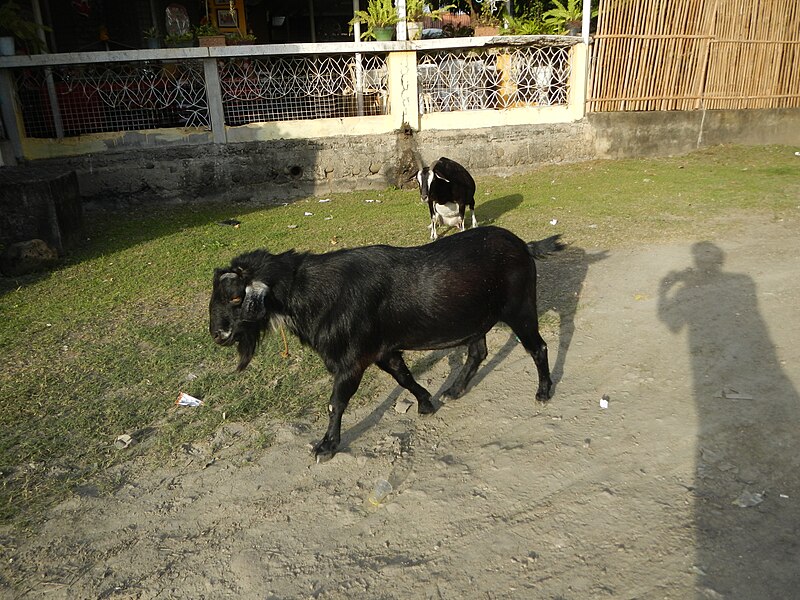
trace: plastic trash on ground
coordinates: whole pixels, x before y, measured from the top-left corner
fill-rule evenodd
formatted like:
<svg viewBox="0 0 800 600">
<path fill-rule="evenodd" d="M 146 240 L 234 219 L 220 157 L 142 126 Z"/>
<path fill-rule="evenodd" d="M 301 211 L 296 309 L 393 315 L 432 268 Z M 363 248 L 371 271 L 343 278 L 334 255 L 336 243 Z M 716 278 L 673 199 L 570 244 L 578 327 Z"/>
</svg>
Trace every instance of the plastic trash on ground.
<svg viewBox="0 0 800 600">
<path fill-rule="evenodd" d="M 178 397 L 176 401 L 176 406 L 195 407 L 202 405 L 203 401 L 188 394 L 184 392 L 181 392 Z"/>
<path fill-rule="evenodd" d="M 390 482 L 380 478 L 376 483 L 368 498 L 368 503 L 373 506 L 379 506 L 393 490 L 393 488 Z"/>
</svg>

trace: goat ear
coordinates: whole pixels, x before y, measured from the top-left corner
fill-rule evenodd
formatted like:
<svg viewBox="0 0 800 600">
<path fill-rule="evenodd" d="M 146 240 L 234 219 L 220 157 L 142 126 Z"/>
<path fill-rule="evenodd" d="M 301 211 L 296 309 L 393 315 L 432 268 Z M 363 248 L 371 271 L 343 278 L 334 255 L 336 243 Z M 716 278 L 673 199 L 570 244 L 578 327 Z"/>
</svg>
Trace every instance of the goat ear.
<svg viewBox="0 0 800 600">
<path fill-rule="evenodd" d="M 243 319 L 247 321 L 258 321 L 266 317 L 265 297 L 269 288 L 268 285 L 260 281 L 253 281 L 245 288 L 245 296 L 242 302 L 242 311 Z"/>
</svg>

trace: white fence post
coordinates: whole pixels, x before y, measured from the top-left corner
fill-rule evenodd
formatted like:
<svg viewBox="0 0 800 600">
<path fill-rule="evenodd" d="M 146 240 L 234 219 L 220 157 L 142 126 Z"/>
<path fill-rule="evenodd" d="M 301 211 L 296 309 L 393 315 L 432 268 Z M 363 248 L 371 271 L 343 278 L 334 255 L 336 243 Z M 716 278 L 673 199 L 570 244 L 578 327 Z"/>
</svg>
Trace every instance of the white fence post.
<svg viewBox="0 0 800 600">
<path fill-rule="evenodd" d="M 389 110 L 394 129 L 399 129 L 406 123 L 419 130 L 420 119 L 417 87 L 416 52 L 412 51 L 390 52 L 387 61 L 388 76 Z"/>
<path fill-rule="evenodd" d="M 204 76 L 208 106 L 209 119 L 214 143 L 224 144 L 227 140 L 227 133 L 226 133 L 219 75 L 217 67 L 217 60 L 214 58 L 204 58 L 203 61 Z"/>
</svg>

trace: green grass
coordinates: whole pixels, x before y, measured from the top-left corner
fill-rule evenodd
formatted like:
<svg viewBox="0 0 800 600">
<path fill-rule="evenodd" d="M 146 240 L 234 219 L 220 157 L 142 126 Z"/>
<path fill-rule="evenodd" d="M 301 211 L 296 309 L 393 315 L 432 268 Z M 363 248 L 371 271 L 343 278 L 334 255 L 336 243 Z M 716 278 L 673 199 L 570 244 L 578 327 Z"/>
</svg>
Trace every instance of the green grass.
<svg viewBox="0 0 800 600">
<path fill-rule="evenodd" d="M 416 190 L 385 190 L 331 195 L 325 204 L 312 197 L 278 208 L 212 204 L 131 211 L 127 214 L 94 212 L 87 214 L 87 240 L 56 272 L 0 282 L 0 520 L 19 526 L 41 517 L 43 509 L 83 486 L 113 485 L 105 476 L 107 467 L 138 455 L 147 462 L 177 452 L 184 443 L 210 439 L 224 421 L 246 422 L 263 431 L 262 442 L 269 443 L 271 422 L 324 415 L 330 383 L 317 356 L 290 339 L 291 358 L 282 359 L 280 335 L 268 336 L 255 360 L 243 374 L 235 374 L 235 350 L 214 347 L 207 333 L 207 305 L 213 268 L 227 264 L 236 254 L 261 246 L 276 252 L 291 248 L 320 252 L 372 243 L 417 244 L 427 242 L 427 208 L 420 204 Z M 611 248 L 676 238 L 702 238 L 731 223 L 730 215 L 756 214 L 773 218 L 797 217 L 800 200 L 800 161 L 788 147 L 722 147 L 676 158 L 595 162 L 549 167 L 505 179 L 489 178 L 478 180 L 477 213 L 482 224 L 504 225 L 528 240 L 558 232 L 580 248 Z M 147 442 L 123 453 L 113 448 L 119 434 L 135 432 Z M 205 405 L 196 409 L 178 408 L 173 404 L 180 390 L 202 398 Z M 358 396 L 369 396 L 376 381 L 368 378 Z M 239 228 L 218 224 L 229 217 L 242 221 Z"/>
</svg>

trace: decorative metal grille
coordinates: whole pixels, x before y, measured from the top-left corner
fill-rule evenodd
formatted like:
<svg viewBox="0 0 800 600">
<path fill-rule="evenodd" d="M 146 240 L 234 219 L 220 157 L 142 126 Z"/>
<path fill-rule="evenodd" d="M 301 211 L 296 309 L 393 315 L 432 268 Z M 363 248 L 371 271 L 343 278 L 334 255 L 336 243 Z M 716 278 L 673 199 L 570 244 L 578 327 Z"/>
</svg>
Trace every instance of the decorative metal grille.
<svg viewBox="0 0 800 600">
<path fill-rule="evenodd" d="M 524 106 L 566 105 L 568 99 L 570 70 L 569 55 L 569 46 L 544 45 L 542 46 L 478 49 L 455 53 L 451 51 L 419 54 L 417 67 L 420 111 L 424 113 L 458 111 L 503 109 Z"/>
<path fill-rule="evenodd" d="M 34 138 L 57 138 L 57 121 L 59 117 L 65 137 L 92 133 L 182 127 L 209 127 L 210 122 L 201 63 L 195 61 L 165 62 L 82 65 L 36 69 L 21 69 L 16 72 L 16 84 L 22 112 L 26 136 Z M 55 99 L 56 107 L 52 106 L 51 99 Z"/>
<path fill-rule="evenodd" d="M 384 56 L 372 55 L 334 55 L 336 56 L 240 58 L 222 61 L 219 68 L 224 113 L 226 125 L 234 126 L 255 122 L 312 119 L 387 114 L 388 93 L 386 60 Z"/>
<path fill-rule="evenodd" d="M 96 63 L 14 69 L 26 137 L 37 138 L 68 137 L 94 133 L 188 127 L 210 128 L 211 122 L 202 59 L 186 59 L 114 63 Z M 387 54 L 355 54 L 279 56 L 246 56 L 216 60 L 220 83 L 220 95 L 209 95 L 221 99 L 225 125 L 235 126 L 258 122 L 352 117 L 388 114 L 388 81 Z M 569 71 L 569 44 L 545 41 L 540 44 L 452 51 L 446 50 L 420 53 L 417 66 L 420 111 L 427 113 L 567 104 Z"/>
</svg>

